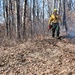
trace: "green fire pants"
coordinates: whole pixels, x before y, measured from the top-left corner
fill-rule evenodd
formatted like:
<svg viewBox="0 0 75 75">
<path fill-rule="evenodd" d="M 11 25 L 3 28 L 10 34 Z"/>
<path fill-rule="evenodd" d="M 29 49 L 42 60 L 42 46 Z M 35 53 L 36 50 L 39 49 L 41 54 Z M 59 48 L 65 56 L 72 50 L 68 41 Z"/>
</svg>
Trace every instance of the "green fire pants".
<svg viewBox="0 0 75 75">
<path fill-rule="evenodd" d="M 52 37 L 55 37 L 55 31 L 56 33 L 56 37 L 59 37 L 60 31 L 59 23 L 52 23 Z"/>
</svg>

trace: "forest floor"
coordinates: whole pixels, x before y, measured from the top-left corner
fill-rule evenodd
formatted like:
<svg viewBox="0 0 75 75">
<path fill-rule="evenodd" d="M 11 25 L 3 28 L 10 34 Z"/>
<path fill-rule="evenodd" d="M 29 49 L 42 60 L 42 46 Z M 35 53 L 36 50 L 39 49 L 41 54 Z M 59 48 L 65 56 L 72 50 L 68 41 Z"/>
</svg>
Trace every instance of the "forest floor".
<svg viewBox="0 0 75 75">
<path fill-rule="evenodd" d="M 61 40 L 54 38 L 49 37 L 51 36 L 47 37 L 47 36 L 43 38 L 33 39 L 35 40 L 29 39 L 28 38 L 27 42 L 20 42 L 16 43 L 16 42 L 12 40 L 12 41 L 5 38 L 4 39 L 5 28 L 4 26 L 0 26 L 0 75 L 75 75 L 75 38 L 70 35 L 69 39 L 68 37 L 62 37 L 62 39 Z M 73 30 L 73 34 L 74 36 L 74 32 Z M 65 35 L 64 33 L 63 35 Z"/>
<path fill-rule="evenodd" d="M 47 38 L 33 40 L 29 39 L 28 41 L 23 43 L 15 44 L 14 43 L 11 45 L 6 44 L 2 46 L 0 46 L 0 75 L 75 75 L 75 40 L 74 38 L 72 39 L 63 38 L 62 40 L 57 40 L 55 37 L 54 39 L 50 37 L 45 37 Z"/>
</svg>

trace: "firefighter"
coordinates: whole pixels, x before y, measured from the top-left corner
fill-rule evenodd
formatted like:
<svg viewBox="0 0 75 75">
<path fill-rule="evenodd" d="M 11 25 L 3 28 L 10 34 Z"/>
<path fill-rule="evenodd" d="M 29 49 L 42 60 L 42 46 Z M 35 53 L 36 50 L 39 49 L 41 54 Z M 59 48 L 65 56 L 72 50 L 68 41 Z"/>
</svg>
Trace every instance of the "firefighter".
<svg viewBox="0 0 75 75">
<path fill-rule="evenodd" d="M 52 37 L 55 37 L 55 31 L 56 33 L 56 37 L 59 38 L 60 31 L 59 22 L 60 20 L 61 22 L 61 19 L 59 15 L 58 13 L 57 15 L 57 9 L 54 9 L 53 13 L 50 18 L 48 24 L 48 25 L 52 25 Z"/>
</svg>

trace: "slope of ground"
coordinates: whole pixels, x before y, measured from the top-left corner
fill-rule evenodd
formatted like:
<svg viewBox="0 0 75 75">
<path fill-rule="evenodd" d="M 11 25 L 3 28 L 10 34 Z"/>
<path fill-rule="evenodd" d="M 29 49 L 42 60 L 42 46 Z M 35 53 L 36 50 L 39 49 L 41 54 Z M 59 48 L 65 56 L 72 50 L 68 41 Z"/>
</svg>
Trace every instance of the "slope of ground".
<svg viewBox="0 0 75 75">
<path fill-rule="evenodd" d="M 71 42 L 70 42 L 71 40 L 65 40 L 67 39 L 60 40 L 49 38 L 44 38 L 46 39 L 39 40 L 35 40 L 33 41 L 29 40 L 26 42 L 25 43 L 14 46 L 1 46 L 0 49 L 0 75 L 75 75 L 75 45 L 71 44 Z M 74 41 L 73 39 L 72 41 Z"/>
</svg>

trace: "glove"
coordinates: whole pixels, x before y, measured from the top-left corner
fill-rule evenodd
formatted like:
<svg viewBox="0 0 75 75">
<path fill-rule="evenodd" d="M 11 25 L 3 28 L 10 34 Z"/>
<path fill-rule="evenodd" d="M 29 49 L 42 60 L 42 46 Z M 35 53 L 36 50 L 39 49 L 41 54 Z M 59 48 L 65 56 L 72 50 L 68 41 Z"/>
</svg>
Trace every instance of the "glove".
<svg viewBox="0 0 75 75">
<path fill-rule="evenodd" d="M 48 28 L 48 32 L 52 27 L 52 26 L 53 25 L 49 24 Z"/>
</svg>

